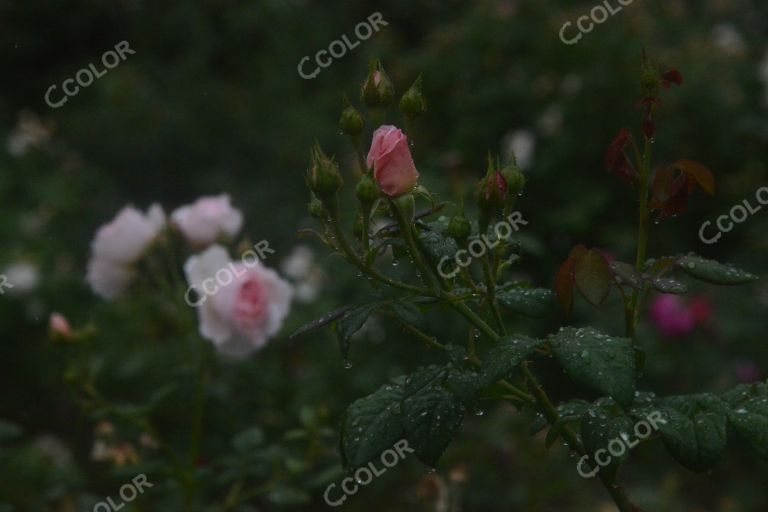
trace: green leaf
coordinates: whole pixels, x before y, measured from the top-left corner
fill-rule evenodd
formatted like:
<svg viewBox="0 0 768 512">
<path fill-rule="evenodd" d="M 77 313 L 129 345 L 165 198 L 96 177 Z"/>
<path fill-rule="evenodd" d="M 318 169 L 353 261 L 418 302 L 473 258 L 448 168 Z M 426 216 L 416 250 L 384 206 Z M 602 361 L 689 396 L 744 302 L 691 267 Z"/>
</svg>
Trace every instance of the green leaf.
<svg viewBox="0 0 768 512">
<path fill-rule="evenodd" d="M 354 306 L 345 306 L 325 314 L 322 316 L 306 324 L 295 331 L 288 338 L 292 339 L 301 335 L 321 328 L 333 322 L 345 314 L 349 310 Z"/>
<path fill-rule="evenodd" d="M 540 289 L 516 288 L 498 292 L 496 296 L 498 302 L 503 306 L 515 312 L 526 316 L 537 317 L 545 316 L 551 310 L 553 295 L 552 291 L 547 289 Z"/>
<path fill-rule="evenodd" d="M 479 371 L 478 386 L 482 388 L 508 376 L 521 362 L 533 352 L 535 348 L 543 343 L 543 341 L 520 335 L 513 335 L 503 337 L 489 350 Z"/>
<path fill-rule="evenodd" d="M 668 294 L 675 294 L 680 295 L 688 293 L 688 286 L 672 278 L 658 278 L 658 277 L 651 280 L 652 285 L 657 291 Z"/>
<path fill-rule="evenodd" d="M 355 307 L 346 312 L 342 318 L 336 323 L 336 331 L 340 350 L 344 359 L 347 360 L 350 347 L 350 342 L 351 338 L 356 332 L 360 330 L 373 311 L 379 304 L 373 303 Z"/>
<path fill-rule="evenodd" d="M 724 265 L 716 261 L 706 259 L 693 255 L 688 255 L 678 259 L 677 264 L 681 269 L 693 277 L 712 284 L 723 285 L 735 285 L 742 284 L 757 280 L 758 276 L 752 274 L 728 265 Z"/>
<path fill-rule="evenodd" d="M 737 433 L 748 442 L 757 455 L 764 459 L 768 459 L 768 386 L 764 383 L 757 383 L 749 385 L 742 385 L 722 397 L 730 402 L 731 409 L 728 413 L 728 422 Z"/>
<path fill-rule="evenodd" d="M 403 438 L 403 430 L 401 412 L 401 403 L 403 396 L 402 379 L 391 384 L 384 385 L 371 395 L 357 400 L 350 405 L 342 418 L 340 446 L 344 465 L 353 468 L 362 466 L 375 458 L 385 450 L 390 448 L 399 440 Z"/>
<path fill-rule="evenodd" d="M 598 450 L 606 450 L 611 462 L 607 467 L 615 467 L 628 458 L 630 451 L 629 444 L 634 444 L 633 434 L 634 422 L 628 416 L 622 415 L 616 417 L 610 416 L 605 409 L 597 407 L 591 407 L 583 413 L 581 420 L 581 434 L 584 447 L 590 457 L 589 462 L 593 468 L 600 466 L 594 458 Z M 614 453 L 610 453 L 609 446 L 616 439 L 625 446 L 624 451 L 619 455 L 613 455 L 619 449 L 614 449 Z M 606 460 L 601 455 L 600 460 Z"/>
<path fill-rule="evenodd" d="M 633 265 L 618 261 L 614 261 L 610 263 L 610 270 L 620 279 L 622 283 L 637 289 L 641 289 L 643 284 L 643 278 L 642 276 Z"/>
<path fill-rule="evenodd" d="M 431 366 L 426 368 L 421 368 L 407 378 L 402 405 L 403 421 L 407 440 L 418 458 L 427 465 L 433 468 L 462 423 L 465 411 L 465 407 L 460 396 L 446 386 L 447 368 Z"/>
<path fill-rule="evenodd" d="M 583 254 L 575 265 L 574 274 L 576 286 L 584 297 L 593 305 L 597 305 L 603 302 L 609 294 L 612 281 L 612 274 L 608 263 L 606 259 L 599 251 L 592 249 Z"/>
<path fill-rule="evenodd" d="M 436 231 L 424 231 L 419 233 L 418 240 L 420 247 L 429 255 L 437 261 L 445 257 L 453 258 L 458 250 L 458 247 L 454 239 L 447 237 Z"/>
<path fill-rule="evenodd" d="M 698 395 L 670 397 L 660 400 L 659 412 L 666 422 L 659 426 L 665 446 L 674 458 L 681 464 L 692 471 L 701 472 L 707 471 L 716 465 L 726 448 L 726 422 L 727 408 L 719 398 L 711 394 L 702 394 Z"/>
<path fill-rule="evenodd" d="M 609 336 L 591 328 L 577 328 L 567 327 L 549 338 L 554 354 L 569 376 L 575 380 L 613 398 L 622 405 L 629 406 L 634 399 L 636 373 L 635 366 L 635 355 L 630 339 Z"/>
<path fill-rule="evenodd" d="M 403 322 L 414 326 L 422 330 L 425 324 L 424 316 L 420 309 L 413 304 L 403 300 L 399 300 L 391 303 L 392 312 Z"/>
<path fill-rule="evenodd" d="M 556 407 L 558 414 L 562 420 L 566 422 L 577 421 L 586 410 L 591 407 L 591 404 L 583 400 L 574 400 L 569 402 L 563 403 Z M 531 425 L 529 432 L 531 435 L 535 435 L 547 427 L 549 423 L 545 416 L 539 413 L 535 418 Z"/>
</svg>

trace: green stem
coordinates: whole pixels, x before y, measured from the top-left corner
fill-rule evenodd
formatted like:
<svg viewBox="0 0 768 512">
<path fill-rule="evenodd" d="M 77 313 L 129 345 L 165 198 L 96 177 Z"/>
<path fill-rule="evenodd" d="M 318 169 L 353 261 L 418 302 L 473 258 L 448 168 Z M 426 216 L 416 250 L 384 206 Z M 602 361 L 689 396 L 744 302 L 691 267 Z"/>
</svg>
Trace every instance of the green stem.
<svg viewBox="0 0 768 512">
<path fill-rule="evenodd" d="M 648 207 L 649 197 L 650 165 L 652 150 L 652 140 L 645 138 L 644 150 L 640 164 L 638 214 L 638 236 L 636 260 L 636 268 L 639 273 L 642 273 L 647 255 L 647 250 L 650 226 L 650 211 Z M 639 301 L 640 290 L 634 289 L 632 295 L 629 311 L 631 318 L 627 323 L 628 332 L 627 336 L 634 339 L 641 309 Z"/>
<path fill-rule="evenodd" d="M 410 220 L 406 218 L 397 206 L 394 201 L 390 201 L 390 206 L 396 217 L 399 227 L 407 248 L 413 259 L 414 263 L 421 273 L 421 279 L 433 292 L 433 294 L 437 294 L 440 289 L 440 284 L 430 268 L 424 262 L 416 242 L 414 234 L 414 229 Z"/>
<path fill-rule="evenodd" d="M 491 267 L 490 256 L 481 258 L 483 270 L 485 276 L 486 292 L 487 300 L 493 315 L 502 334 L 506 335 L 507 333 L 500 310 L 496 301 L 496 282 L 495 273 Z"/>
<path fill-rule="evenodd" d="M 350 261 L 361 270 L 361 272 L 382 283 L 392 287 L 408 291 L 420 295 L 433 296 L 429 290 L 415 286 L 390 278 L 367 266 L 364 263 L 350 246 L 339 224 L 338 204 L 333 204 L 329 209 L 332 229 L 340 247 L 347 258 Z"/>
</svg>

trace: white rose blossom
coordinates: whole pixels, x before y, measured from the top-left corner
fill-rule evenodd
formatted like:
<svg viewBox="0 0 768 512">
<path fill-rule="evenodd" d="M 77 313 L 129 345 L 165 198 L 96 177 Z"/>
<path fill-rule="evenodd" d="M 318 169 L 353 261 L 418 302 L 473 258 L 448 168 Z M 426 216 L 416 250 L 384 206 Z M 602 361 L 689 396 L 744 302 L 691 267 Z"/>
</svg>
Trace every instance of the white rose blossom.
<svg viewBox="0 0 768 512">
<path fill-rule="evenodd" d="M 145 214 L 131 206 L 124 207 L 112 221 L 99 228 L 91 245 L 91 257 L 88 266 L 86 279 L 94 292 L 105 299 L 111 300 L 122 296 L 135 276 L 134 264 L 140 259 L 165 226 L 166 222 L 165 214 L 159 205 L 153 204 Z"/>
<path fill-rule="evenodd" d="M 230 198 L 226 193 L 218 196 L 208 196 L 200 198 L 190 205 L 183 206 L 172 212 L 171 217 L 172 222 L 181 232 L 190 244 L 200 247 L 204 247 L 217 242 L 223 238 L 232 238 L 240 231 L 243 221 L 243 216 L 239 209 L 233 208 L 230 202 Z"/>
</svg>

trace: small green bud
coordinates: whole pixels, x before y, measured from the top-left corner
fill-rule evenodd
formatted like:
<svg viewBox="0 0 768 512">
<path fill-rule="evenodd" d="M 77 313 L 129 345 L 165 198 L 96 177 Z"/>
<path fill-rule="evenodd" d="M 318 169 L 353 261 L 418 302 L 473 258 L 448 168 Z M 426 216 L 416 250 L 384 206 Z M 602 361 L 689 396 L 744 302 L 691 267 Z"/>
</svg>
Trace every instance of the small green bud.
<svg viewBox="0 0 768 512">
<path fill-rule="evenodd" d="M 449 236 L 453 238 L 462 245 L 471 234 L 471 224 L 463 214 L 464 213 L 459 213 L 451 218 L 449 223 L 447 232 Z"/>
<path fill-rule="evenodd" d="M 371 205 L 380 195 L 380 188 L 376 180 L 372 177 L 370 173 L 366 173 L 359 181 L 356 188 L 356 198 L 364 205 Z"/>
<path fill-rule="evenodd" d="M 415 199 L 413 194 L 404 194 L 396 198 L 392 199 L 394 206 L 398 209 L 406 223 L 411 224 L 414 222 L 415 216 Z"/>
<path fill-rule="evenodd" d="M 344 98 L 345 106 L 340 117 L 339 126 L 343 133 L 350 136 L 358 136 L 362 132 L 365 122 L 361 113 L 353 107 L 346 97 Z"/>
<path fill-rule="evenodd" d="M 311 163 L 306 178 L 307 185 L 322 201 L 333 197 L 343 184 L 343 181 L 337 165 L 332 159 L 325 155 L 317 143 L 311 151 Z"/>
<path fill-rule="evenodd" d="M 506 182 L 508 189 L 509 197 L 514 197 L 514 195 L 519 193 L 524 189 L 526 181 L 525 177 L 517 165 L 516 159 L 513 154 L 510 163 L 501 170 L 502 176 Z"/>
<path fill-rule="evenodd" d="M 401 98 L 399 105 L 400 111 L 405 115 L 417 118 L 421 116 L 427 109 L 426 101 L 422 92 L 422 77 L 420 74 L 419 76 L 410 88 L 405 93 Z"/>
<path fill-rule="evenodd" d="M 308 211 L 312 217 L 318 220 L 324 220 L 327 218 L 327 214 L 325 208 L 323 204 L 313 193 L 310 201 L 308 204 Z"/>
</svg>

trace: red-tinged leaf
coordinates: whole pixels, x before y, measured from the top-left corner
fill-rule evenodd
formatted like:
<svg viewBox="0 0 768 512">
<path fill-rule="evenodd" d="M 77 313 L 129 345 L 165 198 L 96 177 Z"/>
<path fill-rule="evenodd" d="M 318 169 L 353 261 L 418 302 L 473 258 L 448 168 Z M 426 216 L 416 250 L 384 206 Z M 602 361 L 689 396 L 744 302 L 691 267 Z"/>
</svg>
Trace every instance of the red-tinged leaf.
<svg viewBox="0 0 768 512">
<path fill-rule="evenodd" d="M 623 128 L 610 144 L 605 156 L 605 165 L 609 174 L 616 174 L 626 182 L 630 184 L 636 180 L 638 175 L 625 153 L 626 148 L 631 139 L 631 135 L 629 131 Z"/>
<path fill-rule="evenodd" d="M 670 88 L 673 83 L 679 86 L 683 84 L 684 79 L 682 74 L 677 70 L 670 70 L 662 74 L 662 82 L 665 88 Z"/>
<path fill-rule="evenodd" d="M 592 249 L 581 255 L 575 266 L 574 271 L 575 284 L 579 291 L 588 301 L 594 305 L 601 304 L 607 297 L 610 291 L 612 280 L 612 273 L 607 260 L 599 251 Z"/>
<path fill-rule="evenodd" d="M 658 219 L 663 219 L 670 216 L 674 216 L 683 213 L 687 205 L 689 195 L 688 176 L 674 165 L 661 168 L 657 170 L 652 186 L 652 195 L 649 207 L 654 210 L 662 210 Z"/>
<path fill-rule="evenodd" d="M 695 183 L 708 195 L 713 196 L 715 192 L 715 179 L 711 171 L 701 163 L 689 160 L 680 160 L 673 164 L 689 177 L 689 192 L 691 192 Z"/>
<path fill-rule="evenodd" d="M 573 302 L 573 296 L 574 276 L 573 272 L 574 262 L 570 257 L 561 266 L 556 276 L 554 287 L 555 293 L 558 301 L 568 315 L 571 311 Z"/>
</svg>

